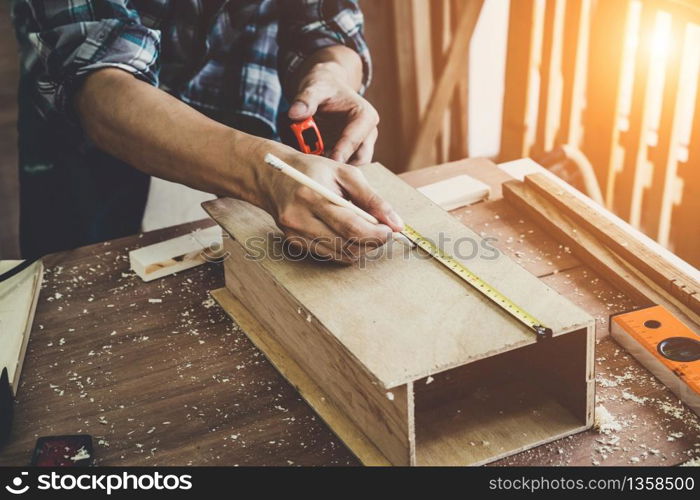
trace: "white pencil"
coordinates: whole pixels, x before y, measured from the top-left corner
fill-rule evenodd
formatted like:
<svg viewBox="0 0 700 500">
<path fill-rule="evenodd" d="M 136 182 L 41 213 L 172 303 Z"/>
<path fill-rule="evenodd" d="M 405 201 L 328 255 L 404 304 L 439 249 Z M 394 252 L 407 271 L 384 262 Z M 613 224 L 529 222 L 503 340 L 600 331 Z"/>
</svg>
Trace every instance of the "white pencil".
<svg viewBox="0 0 700 500">
<path fill-rule="evenodd" d="M 265 162 L 282 173 L 292 178 L 301 184 L 311 189 L 332 203 L 336 205 L 350 209 L 356 214 L 372 224 L 379 224 L 378 219 L 351 202 L 301 172 L 272 154 L 268 153 L 264 158 Z M 394 239 L 403 243 L 411 247 L 415 246 L 413 242 L 400 232 L 393 233 Z"/>
</svg>

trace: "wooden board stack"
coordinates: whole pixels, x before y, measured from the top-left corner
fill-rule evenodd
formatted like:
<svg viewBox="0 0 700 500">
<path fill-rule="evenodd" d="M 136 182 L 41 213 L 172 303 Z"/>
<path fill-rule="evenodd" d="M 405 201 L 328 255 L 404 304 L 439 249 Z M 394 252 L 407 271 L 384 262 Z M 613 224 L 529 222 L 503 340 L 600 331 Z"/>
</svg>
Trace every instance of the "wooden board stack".
<svg viewBox="0 0 700 500">
<path fill-rule="evenodd" d="M 390 244 L 382 257 L 366 260 L 361 267 L 283 258 L 281 235 L 270 216 L 245 202 L 221 198 L 203 206 L 231 237 L 223 241 L 228 257 L 224 264 L 228 292 L 217 291 L 214 295 L 276 366 L 365 464 L 452 465 L 484 463 L 585 429 L 593 423 L 593 319 L 502 254 L 494 251 L 477 235 L 385 169 L 377 164 L 361 167 L 371 183 L 417 231 L 434 241 L 555 331 L 552 340 L 536 342 L 534 334 L 420 250 Z"/>
<path fill-rule="evenodd" d="M 503 184 L 503 196 L 510 203 L 530 216 L 558 240 L 569 246 L 574 254 L 635 300 L 644 305 L 662 305 L 696 333 L 700 335 L 700 272 L 651 240 L 565 183 L 532 162 L 521 161 L 526 169 L 521 181 L 511 181 Z"/>
</svg>

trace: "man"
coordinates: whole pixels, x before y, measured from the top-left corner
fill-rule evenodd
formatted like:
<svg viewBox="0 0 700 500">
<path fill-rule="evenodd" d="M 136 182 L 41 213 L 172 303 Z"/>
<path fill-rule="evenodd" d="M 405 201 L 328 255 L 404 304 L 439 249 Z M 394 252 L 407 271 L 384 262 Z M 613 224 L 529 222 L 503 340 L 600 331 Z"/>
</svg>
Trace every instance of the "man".
<svg viewBox="0 0 700 500">
<path fill-rule="evenodd" d="M 359 95 L 370 79 L 370 60 L 362 34 L 362 16 L 355 0 L 13 0 L 13 16 L 21 49 L 20 120 L 21 246 L 25 258 L 138 232 L 152 175 L 216 194 L 243 199 L 268 211 L 295 245 L 312 249 L 322 257 L 346 261 L 356 259 L 366 248 L 386 242 L 391 233 L 402 228 L 400 217 L 373 191 L 355 165 L 370 162 L 377 134 L 378 113 Z M 291 103 L 287 117 L 296 121 L 315 115 L 339 131 L 328 146 L 330 158 L 306 156 L 276 141 L 278 110 L 285 104 L 284 94 Z M 372 225 L 347 209 L 338 207 L 264 164 L 262 158 L 269 151 L 373 214 L 382 224 Z"/>
</svg>

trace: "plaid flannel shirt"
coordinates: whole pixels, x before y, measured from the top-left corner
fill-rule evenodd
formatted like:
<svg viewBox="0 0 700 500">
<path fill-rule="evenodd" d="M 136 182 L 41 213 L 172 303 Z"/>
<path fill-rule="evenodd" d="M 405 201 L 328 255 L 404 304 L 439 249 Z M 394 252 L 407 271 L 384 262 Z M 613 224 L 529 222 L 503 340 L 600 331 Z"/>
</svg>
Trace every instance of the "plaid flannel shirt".
<svg viewBox="0 0 700 500">
<path fill-rule="evenodd" d="M 274 131 L 284 82 L 310 54 L 323 47 L 340 44 L 353 48 L 363 59 L 365 86 L 370 79 L 370 58 L 362 33 L 363 17 L 355 0 L 14 0 L 13 15 L 20 44 L 23 50 L 22 71 L 34 84 L 32 101 L 42 116 L 70 116 L 70 96 L 80 80 L 92 71 L 107 67 L 118 67 L 153 85 L 158 86 L 202 112 L 224 123 L 230 123 L 233 114 L 244 114 L 260 120 Z"/>
<path fill-rule="evenodd" d="M 308 55 L 324 47 L 341 44 L 358 52 L 364 64 L 364 87 L 370 79 L 370 59 L 362 33 L 363 19 L 356 0 L 11 0 L 13 17 L 20 50 L 21 67 L 19 93 L 20 238 L 23 256 L 27 258 L 139 232 L 151 177 L 98 150 L 89 142 L 72 113 L 71 98 L 84 76 L 100 68 L 117 67 L 150 84 L 155 85 L 217 121 L 246 132 L 277 139 L 276 124 L 286 82 Z"/>
</svg>

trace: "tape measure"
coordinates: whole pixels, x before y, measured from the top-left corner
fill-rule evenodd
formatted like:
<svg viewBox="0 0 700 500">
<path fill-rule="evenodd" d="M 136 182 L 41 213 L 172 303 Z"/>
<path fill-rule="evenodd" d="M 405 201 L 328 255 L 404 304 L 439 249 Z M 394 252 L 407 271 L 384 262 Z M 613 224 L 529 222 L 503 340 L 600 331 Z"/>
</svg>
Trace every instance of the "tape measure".
<svg viewBox="0 0 700 500">
<path fill-rule="evenodd" d="M 533 330 L 538 341 L 552 337 L 553 331 L 544 325 L 533 316 L 520 307 L 507 297 L 452 257 L 446 254 L 430 241 L 422 236 L 414 229 L 406 225 L 401 233 L 439 262 L 524 325 Z M 324 151 L 324 144 L 319 130 L 313 118 L 309 117 L 304 121 L 291 124 L 290 128 L 294 134 L 301 151 L 308 154 L 322 155 Z"/>
<path fill-rule="evenodd" d="M 546 326 L 491 285 L 478 276 L 463 264 L 441 250 L 432 242 L 424 237 L 410 226 L 406 225 L 401 233 L 447 268 L 521 323 L 533 330 L 538 341 L 551 338 L 553 333 L 551 329 Z"/>
</svg>

